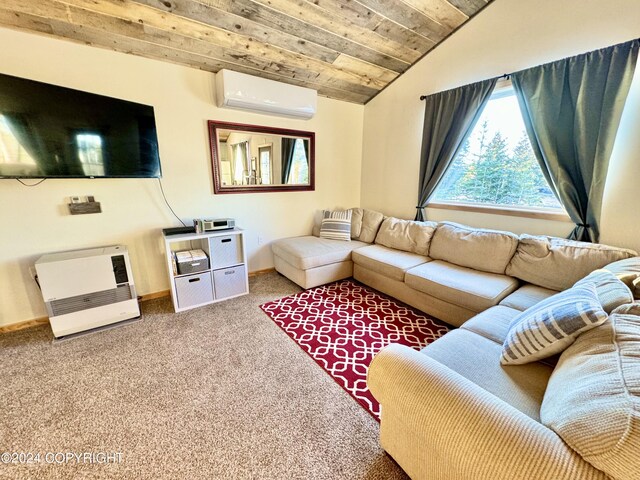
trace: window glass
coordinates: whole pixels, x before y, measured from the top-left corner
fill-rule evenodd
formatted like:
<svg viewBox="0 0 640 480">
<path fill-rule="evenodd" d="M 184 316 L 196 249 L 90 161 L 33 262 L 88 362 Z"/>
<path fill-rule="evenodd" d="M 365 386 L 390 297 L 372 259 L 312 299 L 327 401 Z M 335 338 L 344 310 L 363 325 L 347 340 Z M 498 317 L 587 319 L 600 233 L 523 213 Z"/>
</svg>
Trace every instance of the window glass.
<svg viewBox="0 0 640 480">
<path fill-rule="evenodd" d="M 36 174 L 38 170 L 35 160 L 33 158 L 20 143 L 15 133 L 12 129 L 9 122 L 4 116 L 0 115 L 0 163 L 5 164 L 3 171 L 10 175 L 25 175 Z"/>
<path fill-rule="evenodd" d="M 81 133 L 75 135 L 78 157 L 85 176 L 104 176 L 105 170 L 103 155 L 103 143 L 102 138 L 99 134 L 89 133 Z"/>
<path fill-rule="evenodd" d="M 271 184 L 271 159 L 272 147 L 268 146 L 269 147 L 258 147 L 260 168 L 261 184 L 266 185 Z"/>
<path fill-rule="evenodd" d="M 308 161 L 304 146 L 304 140 L 300 139 L 296 139 L 291 167 L 287 183 L 290 184 L 309 184 L 309 168 Z"/>
<path fill-rule="evenodd" d="M 512 86 L 508 85 L 495 91 L 486 106 L 477 124 L 448 169 L 432 200 L 436 202 L 477 204 L 563 211 L 563 208 L 554 195 L 542 172 L 532 149 Z"/>
</svg>

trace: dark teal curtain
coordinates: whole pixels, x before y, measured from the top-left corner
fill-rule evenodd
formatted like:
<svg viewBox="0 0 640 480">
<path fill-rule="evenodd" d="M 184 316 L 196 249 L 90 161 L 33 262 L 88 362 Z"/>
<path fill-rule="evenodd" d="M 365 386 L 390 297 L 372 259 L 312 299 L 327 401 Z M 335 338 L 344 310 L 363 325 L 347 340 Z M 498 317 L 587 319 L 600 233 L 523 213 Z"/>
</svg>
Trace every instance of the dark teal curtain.
<svg viewBox="0 0 640 480">
<path fill-rule="evenodd" d="M 302 141 L 305 153 L 305 156 L 308 166 L 310 162 L 309 151 L 309 140 L 300 139 Z"/>
<path fill-rule="evenodd" d="M 629 42 L 514 73 L 511 77 L 532 146 L 545 177 L 576 226 L 568 238 L 584 241 L 598 242 L 599 238 L 599 225 L 604 187 L 610 158 L 625 102 L 634 73 L 640 40 Z"/>
<path fill-rule="evenodd" d="M 282 154 L 282 166 L 281 183 L 286 185 L 288 182 L 291 170 L 295 148 L 296 138 L 288 138 L 284 137 L 286 138 L 282 138 L 281 146 Z"/>
<path fill-rule="evenodd" d="M 473 129 L 491 95 L 498 79 L 491 79 L 428 96 L 425 100 L 425 112 L 420 167 L 419 193 L 418 198 L 417 211 L 415 219 L 421 221 L 425 220 L 424 208 L 438 186 L 451 162 Z"/>
</svg>

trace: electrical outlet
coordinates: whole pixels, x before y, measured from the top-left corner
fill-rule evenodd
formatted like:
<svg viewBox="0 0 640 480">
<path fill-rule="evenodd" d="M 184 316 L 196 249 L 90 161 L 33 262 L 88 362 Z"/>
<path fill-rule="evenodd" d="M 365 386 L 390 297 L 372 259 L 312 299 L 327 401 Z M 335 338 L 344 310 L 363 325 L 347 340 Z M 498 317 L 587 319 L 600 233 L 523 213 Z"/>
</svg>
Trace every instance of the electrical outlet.
<svg viewBox="0 0 640 480">
<path fill-rule="evenodd" d="M 258 245 L 262 245 L 264 241 L 264 239 L 262 235 L 258 235 Z"/>
</svg>

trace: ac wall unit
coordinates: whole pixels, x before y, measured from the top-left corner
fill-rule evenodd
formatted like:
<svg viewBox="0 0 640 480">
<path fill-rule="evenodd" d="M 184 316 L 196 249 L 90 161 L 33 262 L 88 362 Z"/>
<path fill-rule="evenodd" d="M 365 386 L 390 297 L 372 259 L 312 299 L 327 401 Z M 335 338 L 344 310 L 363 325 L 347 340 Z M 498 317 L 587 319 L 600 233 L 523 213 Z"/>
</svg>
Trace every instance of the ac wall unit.
<svg viewBox="0 0 640 480">
<path fill-rule="evenodd" d="M 44 255 L 36 261 L 35 266 L 41 290 L 53 332 L 56 338 L 126 320 L 132 319 L 140 316 L 140 312 L 127 249 L 124 245 L 105 247 Z"/>
<path fill-rule="evenodd" d="M 245 110 L 265 114 L 269 114 L 302 119 L 311 119 L 315 113 L 317 105 L 317 92 L 311 89 L 282 83 L 228 70 L 222 69 L 216 75 L 216 98 L 218 107 Z"/>
</svg>

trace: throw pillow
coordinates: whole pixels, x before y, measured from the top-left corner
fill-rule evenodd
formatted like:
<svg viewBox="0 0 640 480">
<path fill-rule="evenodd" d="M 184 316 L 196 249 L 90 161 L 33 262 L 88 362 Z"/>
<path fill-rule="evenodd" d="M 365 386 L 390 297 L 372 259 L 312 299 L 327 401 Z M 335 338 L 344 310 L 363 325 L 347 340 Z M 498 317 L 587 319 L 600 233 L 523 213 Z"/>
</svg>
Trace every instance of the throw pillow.
<svg viewBox="0 0 640 480">
<path fill-rule="evenodd" d="M 324 210 L 320 231 L 320 237 L 328 239 L 350 241 L 351 239 L 351 210 L 339 211 L 330 211 Z"/>
<path fill-rule="evenodd" d="M 529 308 L 517 316 L 513 321 L 503 347 L 501 363 L 505 365 L 523 364 L 542 359 L 561 352 L 574 342 L 578 335 L 605 322 L 608 318 L 599 301 L 594 283 L 586 283 L 574 287 L 548 298 Z"/>
<path fill-rule="evenodd" d="M 631 290 L 611 272 L 605 269 L 600 269 L 594 271 L 582 279 L 576 282 L 575 286 L 582 285 L 590 282 L 595 284 L 597 295 L 603 308 L 607 313 L 611 313 L 615 309 L 621 305 L 633 303 L 634 299 Z"/>
<path fill-rule="evenodd" d="M 638 479 L 640 470 L 640 416 L 637 409 L 640 404 L 640 326 L 640 303 L 618 306 L 604 324 L 580 336 L 562 355 L 549 380 L 540 409 L 540 418 L 542 423 L 553 430 L 574 450 L 585 460 L 614 479 Z"/>
</svg>

